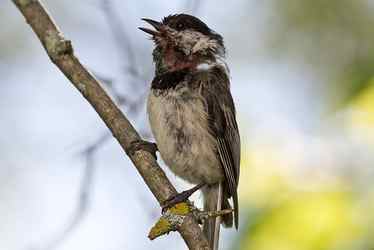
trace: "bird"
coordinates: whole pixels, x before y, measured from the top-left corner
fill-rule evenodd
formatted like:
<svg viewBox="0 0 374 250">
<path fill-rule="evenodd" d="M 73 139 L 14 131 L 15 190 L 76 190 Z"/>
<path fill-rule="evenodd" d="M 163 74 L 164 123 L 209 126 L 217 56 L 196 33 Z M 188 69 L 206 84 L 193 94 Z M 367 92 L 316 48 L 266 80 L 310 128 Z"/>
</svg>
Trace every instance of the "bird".
<svg viewBox="0 0 374 250">
<path fill-rule="evenodd" d="M 212 249 L 218 249 L 220 224 L 238 229 L 239 218 L 238 189 L 240 166 L 240 137 L 236 117 L 235 105 L 230 90 L 230 78 L 229 71 L 225 58 L 226 52 L 222 36 L 210 28 L 198 18 L 188 14 L 181 13 L 167 16 L 160 21 L 145 18 L 141 19 L 149 24 L 154 28 L 138 27 L 149 35 L 154 42 L 153 59 L 155 66 L 155 75 L 152 81 L 147 101 L 147 112 L 150 126 L 156 142 L 157 148 L 164 162 L 175 175 L 196 186 L 172 198 L 169 202 L 178 202 L 185 199 L 198 189 L 202 191 L 204 202 L 204 211 L 219 211 L 225 209 L 232 209 L 229 201 L 232 197 L 233 213 L 226 214 L 221 217 L 209 218 L 203 223 L 203 231 Z"/>
</svg>

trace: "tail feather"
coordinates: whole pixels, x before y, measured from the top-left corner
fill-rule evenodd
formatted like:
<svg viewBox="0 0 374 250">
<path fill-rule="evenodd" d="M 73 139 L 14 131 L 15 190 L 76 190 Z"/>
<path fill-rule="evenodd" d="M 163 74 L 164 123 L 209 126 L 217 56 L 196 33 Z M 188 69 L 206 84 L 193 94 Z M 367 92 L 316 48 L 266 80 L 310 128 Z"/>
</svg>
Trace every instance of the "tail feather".
<svg viewBox="0 0 374 250">
<path fill-rule="evenodd" d="M 223 195 L 223 188 L 222 183 L 204 187 L 203 191 L 204 195 L 204 211 L 220 211 L 222 207 Z M 219 240 L 220 227 L 221 221 L 221 217 L 217 217 L 215 218 L 211 218 L 207 219 L 204 223 L 203 230 L 206 237 L 212 249 L 213 250 L 218 250 Z M 228 204 L 223 204 L 226 205 Z"/>
<path fill-rule="evenodd" d="M 223 226 L 227 228 L 231 228 L 233 225 L 233 213 L 228 213 L 230 214 L 223 215 L 222 218 L 222 222 Z M 222 201 L 222 208 L 220 209 L 224 210 L 227 209 L 231 209 L 231 206 L 228 199 L 224 197 Z"/>
<path fill-rule="evenodd" d="M 239 222 L 239 212 L 238 197 L 237 190 L 234 190 L 236 191 L 232 194 L 234 209 L 234 222 L 236 230 L 238 230 Z"/>
</svg>

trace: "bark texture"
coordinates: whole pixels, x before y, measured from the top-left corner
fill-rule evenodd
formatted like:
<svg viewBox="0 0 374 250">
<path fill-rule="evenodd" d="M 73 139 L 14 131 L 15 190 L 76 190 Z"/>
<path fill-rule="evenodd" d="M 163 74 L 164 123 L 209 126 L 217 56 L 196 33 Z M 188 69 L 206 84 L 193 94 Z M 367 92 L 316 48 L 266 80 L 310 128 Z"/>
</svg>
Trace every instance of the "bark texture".
<svg viewBox="0 0 374 250">
<path fill-rule="evenodd" d="M 156 160 L 149 152 L 142 150 L 131 150 L 133 143 L 141 140 L 139 134 L 120 110 L 102 88 L 99 83 L 93 76 L 80 62 L 73 52 L 73 48 L 71 42 L 65 39 L 39 0 L 12 0 L 18 8 L 41 42 L 51 60 L 80 92 L 96 111 L 129 157 L 149 188 L 160 204 L 171 197 L 177 194 L 176 190 L 167 178 L 165 174 L 158 164 Z M 188 213 L 184 218 L 182 224 L 175 229 L 180 233 L 189 248 L 193 250 L 209 250 L 208 243 L 201 230 L 201 229 L 192 213 Z"/>
</svg>

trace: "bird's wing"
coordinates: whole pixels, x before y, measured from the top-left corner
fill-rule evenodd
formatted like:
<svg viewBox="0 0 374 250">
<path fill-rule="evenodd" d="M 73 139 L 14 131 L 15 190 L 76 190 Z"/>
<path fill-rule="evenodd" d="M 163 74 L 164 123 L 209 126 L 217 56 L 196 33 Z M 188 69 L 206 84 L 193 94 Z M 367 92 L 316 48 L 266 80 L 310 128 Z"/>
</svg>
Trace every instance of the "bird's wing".
<svg viewBox="0 0 374 250">
<path fill-rule="evenodd" d="M 240 165 L 240 140 L 238 128 L 236 120 L 236 114 L 233 100 L 230 91 L 230 86 L 229 79 L 224 70 L 219 67 L 215 67 L 210 70 L 207 83 L 202 85 L 202 95 L 206 104 L 211 132 L 217 140 L 217 151 L 225 174 L 226 180 L 227 190 L 233 198 L 234 206 L 235 223 L 236 229 L 238 226 L 238 205 L 237 188 L 239 179 Z"/>
</svg>

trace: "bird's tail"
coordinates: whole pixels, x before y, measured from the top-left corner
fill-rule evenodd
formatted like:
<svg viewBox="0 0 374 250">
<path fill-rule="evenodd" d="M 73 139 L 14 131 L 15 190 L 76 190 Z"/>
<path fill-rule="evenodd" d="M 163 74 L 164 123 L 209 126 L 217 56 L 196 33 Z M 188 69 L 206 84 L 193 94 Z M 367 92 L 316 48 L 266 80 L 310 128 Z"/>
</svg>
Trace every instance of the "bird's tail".
<svg viewBox="0 0 374 250">
<path fill-rule="evenodd" d="M 213 185 L 203 187 L 204 203 L 204 211 L 220 211 L 222 207 L 223 195 L 223 185 L 221 181 L 220 183 Z M 213 218 L 208 218 L 204 223 L 203 229 L 205 236 L 206 236 L 212 250 L 218 250 L 219 240 L 221 217 L 217 217 Z"/>
</svg>

